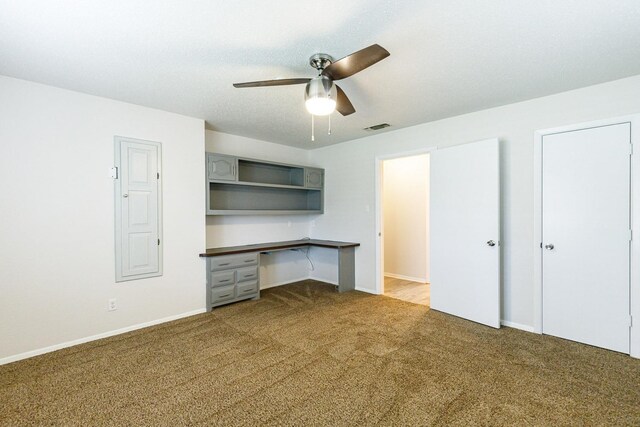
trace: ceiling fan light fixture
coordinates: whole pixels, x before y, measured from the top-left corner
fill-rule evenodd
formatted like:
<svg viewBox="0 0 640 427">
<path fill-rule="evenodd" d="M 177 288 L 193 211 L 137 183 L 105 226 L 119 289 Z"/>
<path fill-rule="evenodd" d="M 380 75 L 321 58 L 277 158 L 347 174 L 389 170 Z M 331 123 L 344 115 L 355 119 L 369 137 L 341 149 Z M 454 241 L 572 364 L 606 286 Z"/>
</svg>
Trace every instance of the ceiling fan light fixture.
<svg viewBox="0 0 640 427">
<path fill-rule="evenodd" d="M 309 113 L 318 116 L 323 116 L 331 114 L 336 108 L 337 90 L 331 79 L 325 76 L 321 75 L 315 78 L 314 78 L 306 85 L 305 92 L 305 105 Z"/>
</svg>

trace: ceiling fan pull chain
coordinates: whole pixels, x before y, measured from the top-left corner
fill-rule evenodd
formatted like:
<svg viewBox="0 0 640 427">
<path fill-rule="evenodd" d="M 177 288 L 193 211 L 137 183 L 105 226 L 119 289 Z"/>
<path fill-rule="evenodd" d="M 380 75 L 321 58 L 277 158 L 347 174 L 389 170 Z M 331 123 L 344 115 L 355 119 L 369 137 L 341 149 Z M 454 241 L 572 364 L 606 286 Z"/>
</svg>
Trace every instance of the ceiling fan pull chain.
<svg viewBox="0 0 640 427">
<path fill-rule="evenodd" d="M 331 114 L 329 114 L 328 117 L 328 135 L 331 135 Z"/>
<path fill-rule="evenodd" d="M 314 116 L 312 113 L 311 118 L 312 118 L 311 123 L 311 140 L 312 142 L 315 141 L 314 132 Z"/>
</svg>

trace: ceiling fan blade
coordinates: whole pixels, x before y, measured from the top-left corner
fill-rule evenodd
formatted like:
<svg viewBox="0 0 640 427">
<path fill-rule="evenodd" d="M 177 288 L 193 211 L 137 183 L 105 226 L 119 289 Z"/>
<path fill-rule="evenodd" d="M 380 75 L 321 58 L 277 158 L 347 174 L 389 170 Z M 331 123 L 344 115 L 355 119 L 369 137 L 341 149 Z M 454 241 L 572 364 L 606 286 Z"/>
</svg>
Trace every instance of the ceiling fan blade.
<svg viewBox="0 0 640 427">
<path fill-rule="evenodd" d="M 321 74 L 329 77 L 334 80 L 338 80 L 343 79 L 359 72 L 389 56 L 390 54 L 387 50 L 377 44 L 373 44 L 373 45 L 351 54 L 337 61 L 332 63 L 323 70 Z"/>
<path fill-rule="evenodd" d="M 356 111 L 352 104 L 344 92 L 340 87 L 336 85 L 337 93 L 336 110 L 344 116 L 350 115 Z"/>
<path fill-rule="evenodd" d="M 252 82 L 238 83 L 234 83 L 233 86 L 237 88 L 255 87 L 272 86 L 292 85 L 299 84 L 306 84 L 312 79 L 308 78 L 292 78 L 288 79 L 279 79 L 259 81 Z"/>
</svg>

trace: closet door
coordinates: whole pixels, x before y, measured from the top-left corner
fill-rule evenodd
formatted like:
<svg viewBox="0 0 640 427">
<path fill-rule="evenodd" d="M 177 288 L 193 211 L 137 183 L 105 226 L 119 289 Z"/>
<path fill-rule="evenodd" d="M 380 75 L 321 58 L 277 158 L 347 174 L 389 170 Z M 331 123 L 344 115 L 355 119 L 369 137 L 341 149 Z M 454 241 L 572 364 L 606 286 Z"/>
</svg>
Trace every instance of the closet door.
<svg viewBox="0 0 640 427">
<path fill-rule="evenodd" d="M 431 153 L 430 180 L 430 250 L 431 308 L 496 328 L 500 327 L 500 205 L 499 146 L 497 138 L 438 150 Z"/>
<path fill-rule="evenodd" d="M 630 276 L 630 123 L 612 125 L 548 135 L 542 138 L 542 227 L 543 333 L 617 351 L 628 353 L 630 317 L 629 306 Z"/>
</svg>

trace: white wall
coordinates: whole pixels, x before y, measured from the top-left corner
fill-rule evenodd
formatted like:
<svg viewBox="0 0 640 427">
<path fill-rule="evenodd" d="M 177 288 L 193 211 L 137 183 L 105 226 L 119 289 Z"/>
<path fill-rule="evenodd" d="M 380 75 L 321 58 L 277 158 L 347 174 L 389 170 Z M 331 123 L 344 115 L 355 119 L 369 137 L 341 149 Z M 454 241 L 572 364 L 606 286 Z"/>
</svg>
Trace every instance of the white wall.
<svg viewBox="0 0 640 427">
<path fill-rule="evenodd" d="M 220 247 L 277 241 L 293 240 L 308 237 L 310 233 L 310 221 L 318 216 L 301 215 L 249 216 L 208 216 L 206 223 L 206 235 L 207 247 Z M 279 144 L 207 130 L 206 135 L 206 151 L 264 160 L 303 165 L 308 164 L 309 151 Z M 262 289 L 308 278 L 310 265 L 303 253 L 296 251 L 281 251 L 261 256 L 260 276 Z"/>
<path fill-rule="evenodd" d="M 621 80 L 433 122 L 314 150 L 310 156 L 310 162 L 326 168 L 326 185 L 325 214 L 316 220 L 316 227 L 312 229 L 312 237 L 356 241 L 362 244 L 356 251 L 356 285 L 358 289 L 375 292 L 376 261 L 375 188 L 375 173 L 376 157 L 417 150 L 425 147 L 448 146 L 495 137 L 501 140 L 503 288 L 502 318 L 517 325 L 533 326 L 533 252 L 536 246 L 533 236 L 533 140 L 534 130 L 640 112 L 640 75 Z M 329 270 L 317 272 L 316 277 L 336 280 Z"/>
<path fill-rule="evenodd" d="M 0 289 L 0 363 L 9 361 L 116 331 L 205 310 L 205 262 L 197 256 L 205 249 L 205 213 L 203 199 L 204 168 L 203 164 L 204 124 L 201 120 L 15 79 L 0 76 Z M 114 164 L 114 135 L 162 142 L 163 188 L 164 272 L 161 277 L 116 283 L 114 261 L 114 180 L 109 177 L 109 170 Z M 117 297 L 118 311 L 107 312 L 107 300 Z"/>
<path fill-rule="evenodd" d="M 429 154 L 418 155 L 386 160 L 383 163 L 383 212 L 384 224 L 383 231 L 384 253 L 384 273 L 388 276 L 423 282 L 428 282 L 428 255 L 427 251 L 428 237 L 428 213 Z"/>
<path fill-rule="evenodd" d="M 385 133 L 309 152 L 268 142 L 206 131 L 206 151 L 325 167 L 325 214 L 316 216 L 238 217 L 208 217 L 205 224 L 204 132 L 201 120 L 0 76 L 0 272 L 0 364 L 42 349 L 205 309 L 205 262 L 196 256 L 203 248 L 308 237 L 361 242 L 356 251 L 356 282 L 358 289 L 375 292 L 376 255 L 375 192 L 376 158 L 436 146 L 448 146 L 494 137 L 501 139 L 503 274 L 503 319 L 519 325 L 533 326 L 533 197 L 533 131 L 540 129 L 640 112 L 640 76 Z M 164 276 L 117 284 L 114 279 L 113 204 L 114 183 L 107 173 L 113 162 L 113 135 L 163 142 L 164 198 Z M 310 276 L 332 282 L 337 281 L 336 252 L 315 247 L 311 252 L 316 268 L 310 273 L 307 260 L 301 253 L 285 252 L 263 257 L 262 275 L 267 286 Z M 118 311 L 107 312 L 107 299 L 118 298 Z"/>
</svg>

